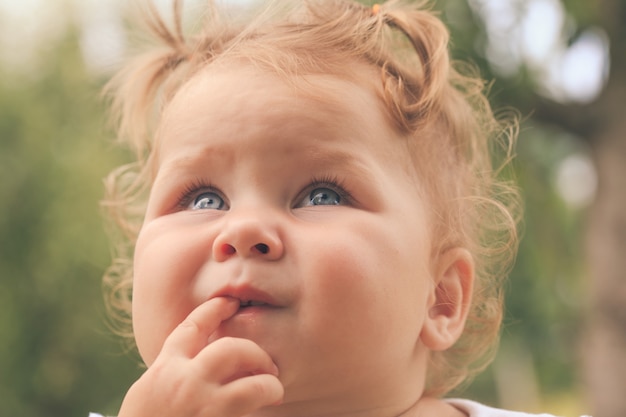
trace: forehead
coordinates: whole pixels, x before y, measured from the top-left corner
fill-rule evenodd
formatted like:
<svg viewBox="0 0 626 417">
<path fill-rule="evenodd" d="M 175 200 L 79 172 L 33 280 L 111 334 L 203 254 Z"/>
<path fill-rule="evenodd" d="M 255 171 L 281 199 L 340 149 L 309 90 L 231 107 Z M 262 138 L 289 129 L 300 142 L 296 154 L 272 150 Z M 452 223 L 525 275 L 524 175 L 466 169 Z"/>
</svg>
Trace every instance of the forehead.
<svg viewBox="0 0 626 417">
<path fill-rule="evenodd" d="M 379 106 L 372 91 L 336 77 L 328 75 L 283 78 L 275 74 L 247 67 L 239 68 L 233 70 L 217 69 L 205 70 L 190 80 L 175 96 L 164 112 L 161 124 L 161 130 L 180 128 L 181 124 L 191 127 L 202 121 L 197 119 L 198 113 L 203 112 L 206 117 L 225 122 L 236 121 L 253 115 L 257 115 L 257 123 L 263 124 L 265 118 L 290 120 L 295 114 L 304 121 L 318 119 L 330 120 L 345 118 L 361 118 L 358 108 Z"/>
<path fill-rule="evenodd" d="M 165 110 L 157 139 L 158 162 L 197 158 L 201 153 L 210 154 L 214 158 L 222 152 L 235 162 L 237 155 L 264 151 L 273 146 L 272 151 L 285 154 L 308 152 L 311 158 L 333 157 L 337 159 L 348 158 L 354 149 L 374 146 L 378 157 L 387 159 L 397 165 L 404 160 L 408 162 L 404 141 L 397 136 L 387 120 L 380 94 L 372 80 L 375 75 L 359 73 L 356 82 L 331 75 L 313 75 L 283 78 L 284 77 L 246 65 L 233 69 L 211 68 L 198 74 L 179 91 Z M 323 155 L 323 149 L 335 151 Z"/>
</svg>

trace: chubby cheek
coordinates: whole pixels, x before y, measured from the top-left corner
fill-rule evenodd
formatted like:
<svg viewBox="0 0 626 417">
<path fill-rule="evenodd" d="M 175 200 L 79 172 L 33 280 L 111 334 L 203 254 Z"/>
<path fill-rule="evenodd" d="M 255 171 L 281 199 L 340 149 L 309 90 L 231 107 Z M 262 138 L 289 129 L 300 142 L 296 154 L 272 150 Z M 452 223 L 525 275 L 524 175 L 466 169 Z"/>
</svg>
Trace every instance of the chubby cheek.
<svg viewBox="0 0 626 417">
<path fill-rule="evenodd" d="M 320 239 L 324 244 L 309 249 L 307 263 L 310 274 L 303 284 L 305 295 L 319 314 L 309 322 L 314 326 L 313 333 L 321 333 L 343 346 L 354 349 L 365 343 L 390 351 L 387 343 L 402 335 L 412 345 L 419 334 L 424 314 L 428 275 L 419 272 L 426 269 L 426 260 L 410 251 L 416 246 L 407 246 L 412 240 L 396 239 L 402 232 L 394 233 L 385 225 L 363 226 L 367 223 L 356 223 L 349 233 L 344 228 L 335 235 Z"/>
<path fill-rule="evenodd" d="M 195 307 L 197 297 L 193 293 L 195 275 L 204 262 L 200 246 L 184 233 L 170 233 L 156 223 L 144 226 L 138 238 L 135 251 L 134 265 L 132 316 L 134 334 L 138 348 L 143 360 L 149 365 L 154 361 L 168 335 Z"/>
</svg>

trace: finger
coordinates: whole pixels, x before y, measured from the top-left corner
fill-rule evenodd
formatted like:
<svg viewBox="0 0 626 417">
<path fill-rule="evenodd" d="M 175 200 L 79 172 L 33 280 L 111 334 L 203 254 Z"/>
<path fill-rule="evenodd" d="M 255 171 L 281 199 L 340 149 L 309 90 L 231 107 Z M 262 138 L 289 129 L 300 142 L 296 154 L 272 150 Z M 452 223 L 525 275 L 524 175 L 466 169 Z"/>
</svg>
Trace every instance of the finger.
<svg viewBox="0 0 626 417">
<path fill-rule="evenodd" d="M 282 384 L 276 376 L 265 374 L 261 374 L 238 379 L 222 387 L 220 394 L 220 403 L 224 405 L 220 415 L 245 415 L 266 406 L 278 405 L 282 402 L 284 394 L 284 388 Z"/>
<path fill-rule="evenodd" d="M 269 354 L 254 342 L 247 339 L 225 337 L 217 340 L 204 348 L 196 357 L 195 361 L 197 361 L 206 374 L 210 376 L 212 380 L 225 384 L 239 378 L 252 375 L 263 374 L 278 375 L 278 369 Z"/>
<path fill-rule="evenodd" d="M 220 323 L 234 315 L 239 307 L 239 302 L 233 298 L 219 297 L 210 300 L 200 305 L 191 312 L 184 321 L 177 326 L 168 337 L 165 342 L 162 349 L 161 354 L 166 356 L 175 355 L 182 355 L 189 358 L 193 357 L 204 348 L 207 344 L 208 337 L 219 327 Z"/>
</svg>

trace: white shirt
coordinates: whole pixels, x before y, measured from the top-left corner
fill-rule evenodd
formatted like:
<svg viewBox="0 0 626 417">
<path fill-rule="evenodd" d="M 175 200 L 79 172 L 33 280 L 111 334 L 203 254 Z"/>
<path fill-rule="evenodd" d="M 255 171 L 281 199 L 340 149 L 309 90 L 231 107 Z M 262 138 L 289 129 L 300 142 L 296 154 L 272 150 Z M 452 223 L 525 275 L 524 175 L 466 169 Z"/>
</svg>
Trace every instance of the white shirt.
<svg viewBox="0 0 626 417">
<path fill-rule="evenodd" d="M 470 400 L 460 399 L 445 399 L 447 403 L 464 412 L 471 417 L 557 417 L 550 414 L 530 414 L 521 412 L 509 411 L 490 407 Z M 583 417 L 591 417 L 589 416 L 580 416 Z"/>
</svg>

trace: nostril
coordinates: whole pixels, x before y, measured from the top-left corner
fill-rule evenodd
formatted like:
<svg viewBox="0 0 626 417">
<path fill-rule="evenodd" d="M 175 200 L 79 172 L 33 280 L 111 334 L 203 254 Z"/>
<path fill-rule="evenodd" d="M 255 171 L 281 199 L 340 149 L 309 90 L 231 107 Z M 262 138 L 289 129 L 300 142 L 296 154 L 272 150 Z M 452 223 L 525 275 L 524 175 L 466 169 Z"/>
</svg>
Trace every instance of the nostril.
<svg viewBox="0 0 626 417">
<path fill-rule="evenodd" d="M 226 244 L 222 245 L 222 253 L 225 255 L 232 255 L 232 254 L 236 253 L 236 249 L 231 245 L 229 244 Z"/>
<path fill-rule="evenodd" d="M 263 254 L 267 254 L 269 251 L 269 247 L 267 244 L 259 243 L 258 245 L 257 243 L 254 247 L 259 253 Z"/>
</svg>

